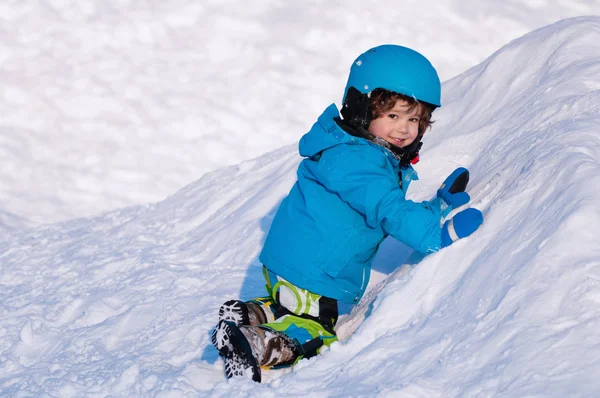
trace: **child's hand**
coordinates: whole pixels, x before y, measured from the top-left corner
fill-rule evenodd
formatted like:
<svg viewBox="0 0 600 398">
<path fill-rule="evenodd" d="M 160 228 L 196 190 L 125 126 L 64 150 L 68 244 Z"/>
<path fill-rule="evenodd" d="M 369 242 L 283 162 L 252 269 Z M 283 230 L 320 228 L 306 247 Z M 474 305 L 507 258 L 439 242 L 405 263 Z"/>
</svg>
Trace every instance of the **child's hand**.
<svg viewBox="0 0 600 398">
<path fill-rule="evenodd" d="M 437 191 L 437 197 L 441 199 L 445 202 L 446 206 L 442 206 L 442 217 L 446 217 L 451 211 L 469 202 L 470 198 L 469 194 L 465 192 L 469 179 L 469 173 L 467 169 L 459 166 L 453 173 L 448 176 Z"/>
<path fill-rule="evenodd" d="M 483 216 L 480 210 L 473 208 L 469 208 L 458 213 L 451 219 L 445 223 L 442 229 L 442 248 L 449 246 L 451 244 L 457 240 L 468 236 L 478 229 L 478 227 L 483 223 Z"/>
</svg>

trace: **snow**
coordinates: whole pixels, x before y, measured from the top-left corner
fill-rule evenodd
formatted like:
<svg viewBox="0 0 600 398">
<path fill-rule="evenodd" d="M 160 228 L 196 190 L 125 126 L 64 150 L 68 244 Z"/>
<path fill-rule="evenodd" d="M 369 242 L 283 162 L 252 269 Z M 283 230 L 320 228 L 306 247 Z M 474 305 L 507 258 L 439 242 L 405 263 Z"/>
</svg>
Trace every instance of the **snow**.
<svg viewBox="0 0 600 398">
<path fill-rule="evenodd" d="M 300 4 L 270 0 L 247 2 L 238 0 L 193 2 L 180 0 L 166 2 L 122 0 L 6 0 L 0 4 L 0 82 L 0 209 L 35 225 L 100 214 L 106 211 L 161 200 L 209 171 L 248 160 L 275 149 L 296 143 L 325 105 L 340 101 L 350 64 L 362 51 L 382 43 L 399 43 L 416 49 L 432 60 L 444 81 L 479 63 L 504 44 L 532 30 L 567 17 L 600 14 L 599 0 L 539 1 L 508 0 L 504 1 L 454 0 L 380 1 L 374 6 L 359 0 L 304 1 Z"/>
<path fill-rule="evenodd" d="M 445 176 L 458 166 L 469 167 L 471 203 L 485 213 L 484 225 L 474 235 L 422 259 L 395 240 L 386 241 L 376 259 L 370 292 L 352 313 L 343 315 L 339 329 L 343 340 L 321 356 L 305 360 L 292 369 L 265 374 L 265 383 L 224 379 L 223 364 L 209 340 L 220 304 L 230 298 L 250 298 L 264 293 L 258 254 L 277 206 L 294 182 L 299 159 L 294 141 L 322 110 L 344 87 L 333 75 L 344 75 L 350 55 L 306 56 L 303 66 L 329 87 L 313 88 L 309 99 L 298 69 L 277 68 L 284 93 L 296 92 L 283 107 L 281 124 L 300 123 L 285 146 L 283 136 L 253 144 L 264 154 L 238 163 L 235 155 L 245 150 L 245 131 L 230 129 L 236 148 L 225 148 L 222 141 L 212 142 L 214 155 L 229 158 L 238 164 L 217 168 L 177 191 L 159 177 L 170 179 L 179 169 L 182 186 L 194 173 L 190 159 L 199 156 L 198 146 L 181 134 L 204 134 L 198 130 L 167 133 L 162 123 L 189 123 L 177 107 L 195 107 L 202 100 L 195 84 L 176 86 L 190 91 L 162 96 L 144 90 L 168 88 L 157 83 L 160 57 L 148 58 L 147 70 L 136 76 L 128 67 L 141 67 L 144 46 L 122 53 L 126 43 L 151 42 L 176 64 L 198 50 L 192 46 L 179 55 L 175 48 L 189 42 L 163 26 L 195 27 L 203 14 L 229 22 L 222 30 L 239 37 L 266 34 L 268 20 L 298 28 L 286 5 L 266 2 L 225 12 L 219 3 L 153 5 L 131 2 L 20 2 L 4 8 L 1 41 L 10 54 L 2 57 L 0 73 L 26 109 L 2 101 L 1 148 L 3 152 L 0 245 L 0 396 L 152 396 L 157 397 L 286 396 L 533 397 L 598 396 L 600 392 L 600 242 L 597 237 L 600 215 L 600 17 L 570 18 L 541 28 L 486 53 L 467 41 L 459 48 L 484 61 L 443 83 L 443 107 L 434 113 L 435 124 L 425 138 L 418 169 L 421 179 L 410 186 L 409 195 L 413 200 L 429 200 Z M 108 45 L 123 62 L 99 87 L 118 87 L 138 75 L 147 85 L 138 91 L 138 101 L 125 107 L 118 94 L 89 94 L 93 79 L 87 74 L 76 89 L 48 58 L 46 76 L 32 72 L 45 63 L 15 68 L 20 57 L 40 55 L 25 43 L 40 40 L 42 30 L 28 29 L 43 17 L 71 21 L 79 28 L 72 41 L 91 47 L 80 50 L 94 60 Z M 586 13 L 599 5 L 592 2 L 555 3 L 551 15 L 546 2 L 497 3 L 445 3 L 449 10 L 440 24 L 459 38 L 476 14 L 487 21 L 483 27 L 540 25 L 562 12 Z M 228 65 L 223 52 L 221 65 L 212 70 L 213 86 L 231 89 L 240 82 L 255 85 L 240 64 Z M 98 215 L 35 226 L 41 221 L 112 207 L 150 199 L 141 179 L 172 194 L 163 200 L 124 207 Z M 144 161 L 134 145 L 141 125 L 164 157 Z M 358 31 L 357 2 L 344 7 L 333 1 L 326 6 Z M 205 102 L 218 124 L 247 118 L 214 102 Z M 39 25 L 48 30 L 47 43 L 61 51 L 66 33 L 58 22 Z M 117 182 L 103 175 L 99 141 L 115 157 Z M 33 92 L 46 84 L 44 79 L 55 80 L 59 94 L 41 99 Z M 86 43 L 84 20 L 108 28 Z M 354 30 L 342 38 L 329 26 L 318 31 L 329 40 L 351 42 Z M 279 94 L 260 85 L 242 89 L 264 93 L 273 108 Z M 295 10 L 300 19 L 309 14 L 315 18 L 314 36 L 322 16 L 313 8 Z M 308 33 L 306 47 L 288 47 L 295 57 L 319 41 Z M 231 36 L 220 36 L 224 47 L 247 48 Z M 250 124 L 269 130 L 275 121 L 257 117 Z M 130 126 L 119 109 L 137 109 Z M 370 21 L 363 26 L 373 40 L 381 40 Z M 14 29 L 23 31 L 19 44 L 6 36 Z M 241 104 L 259 109 L 265 104 L 238 99 Z M 248 48 L 247 60 L 260 52 L 257 44 Z M 280 43 L 296 40 L 280 33 Z M 209 135 L 196 142 L 209 147 Z M 394 20 L 380 11 L 383 24 Z M 157 103 L 178 102 L 167 109 Z M 8 64 L 15 69 L 6 80 Z M 18 180 L 31 173 L 32 180 Z M 130 9 L 131 22 L 123 14 Z"/>
</svg>

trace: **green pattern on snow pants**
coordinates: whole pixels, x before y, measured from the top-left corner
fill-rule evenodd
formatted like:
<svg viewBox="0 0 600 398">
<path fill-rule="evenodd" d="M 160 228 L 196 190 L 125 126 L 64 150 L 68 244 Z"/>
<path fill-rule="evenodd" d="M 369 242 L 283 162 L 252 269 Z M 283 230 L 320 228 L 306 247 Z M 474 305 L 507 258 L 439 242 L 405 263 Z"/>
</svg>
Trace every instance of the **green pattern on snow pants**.
<svg viewBox="0 0 600 398">
<path fill-rule="evenodd" d="M 338 314 L 337 309 L 337 301 L 297 287 L 263 267 L 263 272 L 266 282 L 266 290 L 270 296 L 257 298 L 250 301 L 261 306 L 267 317 L 267 323 L 260 325 L 285 334 L 294 340 L 302 353 L 294 363 L 303 358 L 307 358 L 316 355 L 321 352 L 324 346 L 330 346 L 333 342 L 338 341 L 334 329 Z"/>
</svg>

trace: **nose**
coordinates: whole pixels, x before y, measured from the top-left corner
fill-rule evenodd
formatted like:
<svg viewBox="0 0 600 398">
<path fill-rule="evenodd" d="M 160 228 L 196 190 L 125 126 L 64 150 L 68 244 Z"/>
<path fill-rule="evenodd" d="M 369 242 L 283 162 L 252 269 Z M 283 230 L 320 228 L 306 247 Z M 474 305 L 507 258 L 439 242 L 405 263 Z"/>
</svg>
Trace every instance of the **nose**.
<svg viewBox="0 0 600 398">
<path fill-rule="evenodd" d="M 396 131 L 403 134 L 407 132 L 408 130 L 408 121 L 402 120 L 398 120 L 396 126 Z"/>
</svg>

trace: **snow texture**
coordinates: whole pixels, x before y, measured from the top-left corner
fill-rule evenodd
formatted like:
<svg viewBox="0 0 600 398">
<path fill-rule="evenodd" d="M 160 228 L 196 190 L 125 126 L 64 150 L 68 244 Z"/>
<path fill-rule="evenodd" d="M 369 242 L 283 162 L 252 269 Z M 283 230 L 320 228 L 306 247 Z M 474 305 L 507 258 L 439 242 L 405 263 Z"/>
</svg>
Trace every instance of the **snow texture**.
<svg viewBox="0 0 600 398">
<path fill-rule="evenodd" d="M 436 65 L 444 81 L 481 62 L 504 44 L 534 29 L 566 17 L 600 14 L 599 0 L 508 0 L 504 1 L 456 0 L 384 0 L 372 5 L 360 0 L 309 0 L 298 3 L 273 0 L 252 1 L 50 0 L 2 0 L 0 9 L 0 210 L 37 224 L 99 214 L 126 206 L 161 200 L 209 171 L 255 157 L 283 146 L 296 143 L 328 103 L 340 101 L 351 63 L 359 53 L 382 43 L 398 43 L 420 50 Z M 0 225 L 7 222 L 0 214 Z"/>
<path fill-rule="evenodd" d="M 264 384 L 223 378 L 223 363 L 209 340 L 221 303 L 232 298 L 248 299 L 265 293 L 258 255 L 276 208 L 293 183 L 299 159 L 295 143 L 205 175 L 160 202 L 121 208 L 101 215 L 36 226 L 27 224 L 47 209 L 66 209 L 68 200 L 79 201 L 84 190 L 57 190 L 64 181 L 52 173 L 62 169 L 92 188 L 85 162 L 77 164 L 84 170 L 70 169 L 68 152 L 80 163 L 83 149 L 94 151 L 99 126 L 119 133 L 120 143 L 107 138 L 107 146 L 121 152 L 133 151 L 135 132 L 109 113 L 74 123 L 78 132 L 89 125 L 91 139 L 69 137 L 72 119 L 57 111 L 72 94 L 88 95 L 93 79 L 85 80 L 79 90 L 65 83 L 79 68 L 63 75 L 41 57 L 31 71 L 44 65 L 62 94 L 39 99 L 25 88 L 42 85 L 45 78 L 24 68 L 13 55 L 40 57 L 39 53 L 6 39 L 12 28 L 29 32 L 29 44 L 46 37 L 60 55 L 70 47 L 65 37 L 91 47 L 78 50 L 96 60 L 95 45 L 118 45 L 113 32 L 123 29 L 123 41 L 148 40 L 177 30 L 147 29 L 145 36 L 133 38 L 131 24 L 154 23 L 149 12 L 126 23 L 122 11 L 138 2 L 55 2 L 17 2 L 2 8 L 3 70 L 4 98 L 23 98 L 28 108 L 1 106 L 10 117 L 2 120 L 4 168 L 25 173 L 37 168 L 37 150 L 48 156 L 42 168 L 48 174 L 43 181 L 54 187 L 53 197 L 28 185 L 15 185 L 3 174 L 10 198 L 23 200 L 23 206 L 5 206 L 0 218 L 0 395 L 13 397 L 126 396 L 178 397 L 381 396 L 434 397 L 592 397 L 600 394 L 600 240 L 600 16 L 565 19 L 527 34 L 501 47 L 486 60 L 443 84 L 443 107 L 434 113 L 435 125 L 426 135 L 418 169 L 421 179 L 410 186 L 410 199 L 429 200 L 447 174 L 459 165 L 469 168 L 471 203 L 485 213 L 484 225 L 473 235 L 422 259 L 394 240 L 386 241 L 375 261 L 371 289 L 359 307 L 341 317 L 340 333 L 344 339 L 321 356 L 302 361 L 292 369 L 263 373 Z M 249 37 L 248 24 L 236 31 L 236 20 L 258 21 L 267 14 L 281 25 L 296 23 L 282 4 L 263 4 L 214 14 L 229 22 L 224 29 Z M 175 141 L 165 144 L 166 131 L 148 133 L 166 153 L 181 149 L 163 162 L 151 157 L 156 169 L 186 167 L 186 152 L 198 146 L 180 141 L 182 130 L 169 135 Z M 113 26 L 89 41 L 82 40 L 86 27 L 69 36 L 39 22 L 45 13 L 56 13 L 61 19 Z M 304 128 L 309 126 L 328 90 L 320 87 L 310 99 L 291 96 L 276 105 L 293 107 Z M 156 58 L 143 59 L 143 51 L 128 53 L 114 55 L 140 65 L 141 72 L 116 81 L 125 84 L 136 76 L 149 84 L 158 77 Z M 130 106 L 142 125 L 154 126 L 153 114 L 184 123 L 183 114 L 160 108 Z M 341 74 L 349 57 L 307 57 L 303 66 Z M 219 78 L 226 91 L 249 77 L 223 57 Z M 523 18 L 515 1 L 488 6 L 518 25 Z M 140 96 L 138 104 L 178 98 L 182 107 L 194 106 L 193 95 L 172 96 Z M 172 23 L 193 27 L 199 12 L 173 14 Z M 169 48 L 166 40 L 153 42 L 158 51 L 170 51 L 177 64 L 177 47 L 191 42 L 182 39 Z M 68 104 L 89 116 L 99 109 L 80 97 Z M 206 114 L 217 114 L 220 122 L 239 117 L 214 103 Z M 533 23 L 543 20 L 546 2 L 530 2 Z M 473 10 L 444 14 L 446 24 L 460 24 L 451 17 L 475 12 L 484 3 L 472 2 Z M 250 88 L 274 101 L 280 93 L 260 84 Z M 354 20 L 347 24 L 357 30 L 360 20 L 333 4 L 326 6 Z M 294 70 L 280 70 L 280 78 L 302 84 Z M 579 6 L 583 13 L 598 3 L 570 2 L 555 7 Z M 186 7 L 207 11 L 221 3 L 189 3 Z M 59 154 L 51 137 L 75 149 Z M 137 155 L 119 154 L 115 160 L 137 162 Z M 113 96 L 103 93 L 99 102 L 103 110 Z M 110 80 L 130 69 L 116 65 Z M 161 184 L 158 176 L 142 168 L 156 186 Z M 276 120 L 255 119 L 268 130 Z M 124 195 L 126 184 L 109 186 Z M 245 96 L 244 105 L 263 106 Z M 307 48 L 289 47 L 289 52 L 308 52 Z M 228 73 L 241 73 L 225 85 Z M 197 94 L 199 85 L 194 82 L 187 89 Z M 6 65 L 21 65 L 9 74 Z M 198 69 L 209 61 L 193 62 Z M 7 96 L 8 89 L 22 94 Z"/>
</svg>

